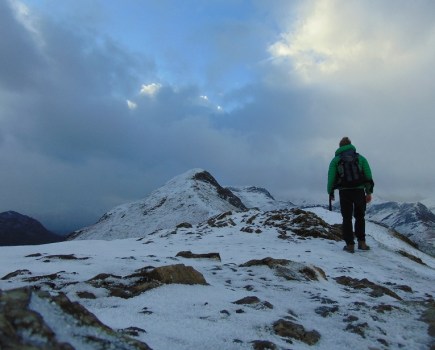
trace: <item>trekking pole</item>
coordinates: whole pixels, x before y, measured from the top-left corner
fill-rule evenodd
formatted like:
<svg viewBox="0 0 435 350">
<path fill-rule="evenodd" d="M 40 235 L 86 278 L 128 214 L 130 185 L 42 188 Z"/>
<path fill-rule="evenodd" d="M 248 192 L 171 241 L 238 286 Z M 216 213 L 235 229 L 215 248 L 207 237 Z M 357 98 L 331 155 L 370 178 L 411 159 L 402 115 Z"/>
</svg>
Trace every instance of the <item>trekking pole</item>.
<svg viewBox="0 0 435 350">
<path fill-rule="evenodd" d="M 330 194 L 329 199 L 329 211 L 332 211 L 332 198 Z"/>
</svg>

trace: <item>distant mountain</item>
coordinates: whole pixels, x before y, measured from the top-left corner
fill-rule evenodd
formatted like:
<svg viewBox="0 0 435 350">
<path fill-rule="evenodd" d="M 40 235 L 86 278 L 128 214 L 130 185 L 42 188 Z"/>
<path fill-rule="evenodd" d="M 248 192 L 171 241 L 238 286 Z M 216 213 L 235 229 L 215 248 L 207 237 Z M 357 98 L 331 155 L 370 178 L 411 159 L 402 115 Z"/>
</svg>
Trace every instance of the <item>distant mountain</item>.
<svg viewBox="0 0 435 350">
<path fill-rule="evenodd" d="M 255 208 L 265 211 L 294 208 L 326 207 L 325 203 L 316 205 L 306 201 L 289 202 L 276 200 L 265 188 L 253 186 L 234 186 L 222 187 L 210 173 L 202 169 L 193 169 L 174 178 L 142 200 L 121 205 L 104 214 L 96 224 L 73 232 L 67 239 L 103 239 L 108 240 L 142 236 L 163 229 L 172 228 L 183 223 L 196 224 L 222 212 L 246 210 L 248 208 Z M 367 218 L 383 225 L 394 229 L 414 242 L 424 251 L 435 256 L 434 242 L 435 236 L 435 215 L 421 203 L 404 203 L 384 201 L 376 197 L 367 209 Z M 338 198 L 334 203 L 334 210 L 339 211 L 339 203 Z"/>
<path fill-rule="evenodd" d="M 421 201 L 421 203 L 425 205 L 430 211 L 435 214 L 435 197 L 433 198 L 427 198 Z"/>
<path fill-rule="evenodd" d="M 421 250 L 435 257 L 435 214 L 424 205 L 420 203 L 380 202 L 369 205 L 367 209 L 367 218 L 373 221 L 394 229 L 400 233 L 406 236 L 418 245 Z"/>
<path fill-rule="evenodd" d="M 32 218 L 13 211 L 9 211 L 0 213 L 0 246 L 29 245 L 33 245 L 57 242 L 63 241 L 63 237 L 49 231 L 38 221 Z"/>
<path fill-rule="evenodd" d="M 287 201 L 280 201 L 275 199 L 265 188 L 253 186 L 235 187 L 237 186 L 229 186 L 228 189 L 241 199 L 244 205 L 249 208 L 257 208 L 263 211 L 291 208 L 295 207 L 294 203 Z"/>
<path fill-rule="evenodd" d="M 202 169 L 193 169 L 172 179 L 162 187 L 156 190 L 144 199 L 121 205 L 104 214 L 96 224 L 73 232 L 67 239 L 103 239 L 108 240 L 142 236 L 160 229 L 171 228 L 183 223 L 196 224 L 214 215 L 228 211 L 239 211 L 247 209 L 241 200 L 230 190 L 222 187 L 210 173 Z"/>
<path fill-rule="evenodd" d="M 433 217 L 422 204 L 373 201 L 369 207 L 369 216 L 383 225 L 367 221 L 367 237 L 372 250 L 344 253 L 340 232 L 341 215 L 337 210 L 329 211 L 319 206 L 305 210 L 297 207 L 279 209 L 281 205 L 292 205 L 274 199 L 267 190 L 255 187 L 223 188 L 206 170 L 194 169 L 175 178 L 143 200 L 117 207 L 107 213 L 95 225 L 73 233 L 76 240 L 36 247 L 0 247 L 0 349 L 105 349 L 109 347 L 121 350 L 178 349 L 288 349 L 307 349 L 311 346 L 317 349 L 433 349 L 435 316 L 434 292 L 435 258 L 417 249 L 384 225 L 423 235 L 432 228 Z"/>
</svg>

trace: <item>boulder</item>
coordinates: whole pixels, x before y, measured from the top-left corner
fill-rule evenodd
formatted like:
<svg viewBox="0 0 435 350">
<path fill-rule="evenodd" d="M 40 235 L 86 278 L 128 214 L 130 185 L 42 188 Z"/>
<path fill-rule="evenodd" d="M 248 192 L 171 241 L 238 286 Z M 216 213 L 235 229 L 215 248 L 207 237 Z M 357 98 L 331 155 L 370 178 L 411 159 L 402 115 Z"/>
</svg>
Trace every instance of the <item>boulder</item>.
<svg viewBox="0 0 435 350">
<path fill-rule="evenodd" d="M 149 350 L 148 345 L 117 332 L 105 325 L 93 314 L 80 304 L 76 302 L 71 302 L 65 294 L 60 293 L 56 296 L 51 296 L 48 292 L 34 291 L 29 287 L 0 292 L 0 348 L 7 350 L 17 349 L 48 350 L 71 350 L 85 348 L 101 349 L 110 347 L 122 350 Z"/>
</svg>

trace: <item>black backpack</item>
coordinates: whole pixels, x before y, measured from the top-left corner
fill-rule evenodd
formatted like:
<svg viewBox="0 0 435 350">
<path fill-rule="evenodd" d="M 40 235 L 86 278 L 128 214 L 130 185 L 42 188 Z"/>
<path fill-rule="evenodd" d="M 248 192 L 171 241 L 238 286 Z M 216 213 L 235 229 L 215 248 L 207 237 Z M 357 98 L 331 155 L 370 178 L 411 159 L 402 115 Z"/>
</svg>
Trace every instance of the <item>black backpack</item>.
<svg viewBox="0 0 435 350">
<path fill-rule="evenodd" d="M 340 154 L 340 159 L 338 163 L 338 176 L 336 184 L 336 187 L 341 188 L 349 188 L 356 187 L 362 185 L 366 183 L 366 179 L 361 164 L 359 164 L 359 154 L 353 150 L 349 150 Z"/>
</svg>

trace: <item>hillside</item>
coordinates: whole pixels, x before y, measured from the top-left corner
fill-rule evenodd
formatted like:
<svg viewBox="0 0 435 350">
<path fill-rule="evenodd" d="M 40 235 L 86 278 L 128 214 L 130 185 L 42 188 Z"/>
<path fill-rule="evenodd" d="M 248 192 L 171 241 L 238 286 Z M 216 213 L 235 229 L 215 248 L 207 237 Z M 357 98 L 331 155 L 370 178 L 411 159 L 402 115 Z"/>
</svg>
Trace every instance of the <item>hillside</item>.
<svg viewBox="0 0 435 350">
<path fill-rule="evenodd" d="M 4 326 L 0 335 L 0 347 L 18 340 L 33 344 L 44 341 L 53 345 L 66 342 L 76 349 L 105 349 L 111 342 L 118 349 L 337 349 L 429 349 L 433 343 L 434 329 L 435 260 L 398 239 L 386 228 L 368 222 L 368 242 L 372 251 L 349 254 L 342 251 L 343 242 L 337 241 L 337 224 L 341 219 L 339 214 L 319 208 L 308 211 L 293 209 L 266 212 L 255 210 L 220 214 L 191 227 L 164 229 L 136 238 L 112 240 L 77 240 L 42 246 L 0 248 L 0 310 L 8 326 L 6 334 Z M 26 289 L 10 290 L 33 285 L 33 290 Z M 17 315 L 28 318 L 24 324 Z M 36 311 L 43 319 L 32 317 Z M 21 330 L 23 323 L 30 332 Z"/>
<path fill-rule="evenodd" d="M 367 218 L 375 222 L 380 223 L 394 229 L 405 236 L 418 245 L 419 248 L 428 254 L 435 256 L 435 214 L 430 211 L 426 206 L 421 203 L 378 202 L 375 202 L 367 207 Z"/>
<path fill-rule="evenodd" d="M 201 169 L 192 169 L 172 179 L 144 199 L 121 205 L 106 213 L 95 225 L 81 229 L 70 235 L 69 239 L 112 239 L 142 236 L 164 228 L 170 228 L 183 223 L 195 224 L 204 220 L 213 215 L 230 210 L 246 210 L 245 204 L 229 190 L 222 187 L 210 173 Z"/>
<path fill-rule="evenodd" d="M 222 187 L 211 174 L 201 169 L 193 169 L 173 179 L 144 199 L 117 207 L 107 213 L 93 226 L 75 232 L 70 241 L 38 246 L 0 247 L 0 349 L 16 349 L 25 345 L 38 349 L 86 350 L 115 348 L 119 350 L 152 349 L 318 349 L 428 349 L 435 345 L 435 259 L 409 244 L 384 224 L 367 221 L 367 242 L 373 249 L 352 254 L 344 252 L 340 234 L 341 214 L 318 207 L 301 209 L 288 202 L 276 201 L 266 189 L 255 187 Z M 397 216 L 400 211 L 393 203 L 377 208 L 380 221 Z M 404 207 L 408 214 L 404 219 L 408 224 L 423 218 L 414 214 L 425 209 L 418 206 Z"/>
<path fill-rule="evenodd" d="M 215 214 L 231 210 L 242 211 L 248 208 L 256 208 L 264 211 L 299 207 L 306 208 L 317 206 L 304 200 L 286 201 L 278 201 L 264 188 L 253 186 L 237 186 L 222 187 L 210 173 L 202 169 L 192 169 L 174 178 L 145 198 L 134 202 L 121 205 L 104 214 L 96 224 L 79 230 L 71 234 L 67 239 L 116 239 L 141 236 L 152 233 L 160 229 L 176 227 L 178 225 L 189 225 L 196 224 Z M 418 245 L 420 249 L 435 257 L 435 215 L 421 203 L 404 203 L 384 201 L 376 197 L 367 207 L 367 219 L 396 230 Z M 339 200 L 334 203 L 334 210 L 339 211 Z"/>
<path fill-rule="evenodd" d="M 6 212 L 0 213 L 0 246 L 29 245 L 43 244 L 47 243 L 60 242 L 64 238 L 49 231 L 38 221 L 28 216 L 12 211 L 8 211 Z"/>
</svg>

